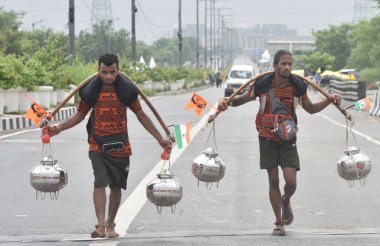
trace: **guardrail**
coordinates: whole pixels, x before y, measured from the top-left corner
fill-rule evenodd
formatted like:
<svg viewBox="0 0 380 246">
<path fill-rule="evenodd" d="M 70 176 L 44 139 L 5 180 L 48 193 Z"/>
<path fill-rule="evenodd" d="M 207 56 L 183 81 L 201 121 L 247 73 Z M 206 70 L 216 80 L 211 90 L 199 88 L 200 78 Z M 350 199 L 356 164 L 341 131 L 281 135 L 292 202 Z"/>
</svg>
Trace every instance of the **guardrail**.
<svg viewBox="0 0 380 246">
<path fill-rule="evenodd" d="M 362 99 L 366 97 L 366 83 L 363 81 L 341 81 L 331 80 L 330 82 L 329 89 L 330 93 L 335 93 L 341 95 L 344 100 L 352 101 L 356 101 L 360 99 Z"/>
<path fill-rule="evenodd" d="M 380 91 L 377 91 L 375 94 L 373 102 L 371 107 L 369 111 L 369 114 L 372 116 L 380 117 Z"/>
<path fill-rule="evenodd" d="M 26 119 L 25 115 L 8 115 L 10 116 L 6 116 L 0 117 L 0 132 L 8 130 L 13 130 L 34 127 L 34 125 L 31 119 Z M 77 109 L 75 106 L 71 107 L 61 108 L 57 113 L 53 119 L 53 121 L 58 121 L 66 119 L 76 113 Z"/>
</svg>

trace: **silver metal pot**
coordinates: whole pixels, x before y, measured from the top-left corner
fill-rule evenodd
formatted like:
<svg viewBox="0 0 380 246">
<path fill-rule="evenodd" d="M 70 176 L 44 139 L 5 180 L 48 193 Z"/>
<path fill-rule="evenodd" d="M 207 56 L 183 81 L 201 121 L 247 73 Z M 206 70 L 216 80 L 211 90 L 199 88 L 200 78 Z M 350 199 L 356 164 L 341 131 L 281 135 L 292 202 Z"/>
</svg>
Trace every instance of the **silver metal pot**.
<svg viewBox="0 0 380 246">
<path fill-rule="evenodd" d="M 36 166 L 31 169 L 30 174 L 30 183 L 32 187 L 36 189 L 36 200 L 40 194 L 42 200 L 45 198 L 46 193 L 50 193 L 51 199 L 58 199 L 59 190 L 65 187 L 68 181 L 68 176 L 66 171 L 62 169 L 63 168 L 56 164 L 58 160 L 54 160 L 52 156 L 48 155 L 43 158 Z"/>
<path fill-rule="evenodd" d="M 198 178 L 198 187 L 199 185 L 199 181 L 205 182 L 209 190 L 211 187 L 213 182 L 217 182 L 217 187 L 220 180 L 224 177 L 225 171 L 225 165 L 223 161 L 219 157 L 215 147 L 209 147 L 193 160 L 192 168 L 192 172 L 194 176 Z"/>
<path fill-rule="evenodd" d="M 160 215 L 162 211 L 162 207 L 171 207 L 172 214 L 175 212 L 176 204 L 181 200 L 183 192 L 183 187 L 175 177 L 171 171 L 167 170 L 162 170 L 158 175 L 157 173 L 157 178 L 151 181 L 146 187 L 146 193 L 148 200 L 157 206 L 157 210 Z"/>
<path fill-rule="evenodd" d="M 337 169 L 339 176 L 348 181 L 350 187 L 354 186 L 353 185 L 355 180 L 359 180 L 363 186 L 365 184 L 367 175 L 371 172 L 371 161 L 368 156 L 361 152 L 359 148 L 352 146 L 354 147 L 349 147 L 344 151 L 345 155 L 341 157 L 338 161 L 337 165 Z"/>
</svg>

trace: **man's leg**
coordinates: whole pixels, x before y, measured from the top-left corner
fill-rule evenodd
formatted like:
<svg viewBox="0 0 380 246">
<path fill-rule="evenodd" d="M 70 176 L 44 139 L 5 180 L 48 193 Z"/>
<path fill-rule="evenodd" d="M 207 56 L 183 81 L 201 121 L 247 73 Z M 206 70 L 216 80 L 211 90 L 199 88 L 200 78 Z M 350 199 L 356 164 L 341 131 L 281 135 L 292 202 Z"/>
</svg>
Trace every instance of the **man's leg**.
<svg viewBox="0 0 380 246">
<path fill-rule="evenodd" d="M 297 185 L 296 178 L 297 172 L 295 168 L 285 167 L 283 169 L 283 173 L 285 182 L 284 189 L 284 194 L 282 197 L 282 218 L 284 219 L 285 225 L 288 225 L 292 223 L 294 217 L 292 211 L 290 204 L 290 200 L 293 194 L 295 193 Z"/>
<path fill-rule="evenodd" d="M 269 196 L 270 200 L 276 219 L 277 220 L 281 219 L 281 193 L 279 187 L 279 181 L 278 168 L 277 167 L 273 168 L 267 169 L 269 181 Z"/>
<path fill-rule="evenodd" d="M 93 237 L 105 237 L 105 216 L 106 198 L 105 187 L 94 187 L 93 195 L 93 199 L 95 208 L 95 210 L 98 222 L 98 225 L 96 226 L 96 230 L 91 233 L 92 238 Z"/>
<path fill-rule="evenodd" d="M 289 202 L 292 195 L 295 193 L 297 185 L 296 178 L 297 173 L 296 169 L 288 167 L 284 167 L 283 169 L 284 181 L 285 179 L 284 192 L 283 201 L 285 202 Z"/>
<path fill-rule="evenodd" d="M 276 235 L 285 235 L 285 231 L 281 215 L 281 194 L 279 186 L 279 180 L 278 169 L 279 168 L 276 167 L 268 169 L 267 170 L 269 181 L 269 196 L 270 200 L 276 219 L 275 225 L 276 225 L 275 229 L 273 230 L 273 234 Z"/>
<path fill-rule="evenodd" d="M 109 199 L 108 217 L 107 224 L 107 237 L 111 237 L 112 238 L 117 237 L 120 235 L 114 231 L 115 224 L 114 221 L 118 211 L 120 205 L 121 197 L 121 188 L 115 187 L 111 189 Z"/>
</svg>

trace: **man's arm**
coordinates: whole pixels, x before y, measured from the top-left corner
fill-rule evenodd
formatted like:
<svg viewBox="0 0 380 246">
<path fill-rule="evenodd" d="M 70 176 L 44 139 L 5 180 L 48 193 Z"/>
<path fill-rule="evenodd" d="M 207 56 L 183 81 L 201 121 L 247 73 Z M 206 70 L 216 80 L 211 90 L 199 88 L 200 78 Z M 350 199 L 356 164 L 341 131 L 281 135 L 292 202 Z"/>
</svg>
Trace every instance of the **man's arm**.
<svg viewBox="0 0 380 246">
<path fill-rule="evenodd" d="M 82 113 L 79 111 L 77 111 L 74 115 L 70 117 L 65 121 L 59 124 L 58 124 L 51 126 L 46 126 L 42 129 L 48 129 L 49 134 L 50 136 L 54 136 L 58 134 L 62 131 L 70 128 L 76 125 L 82 121 L 85 117 L 86 115 Z"/>
<path fill-rule="evenodd" d="M 255 100 L 255 97 L 253 89 L 251 87 L 241 95 L 235 96 L 231 102 L 230 105 L 234 107 L 239 106 L 253 100 Z M 224 111 L 227 109 L 229 105 L 227 105 L 226 100 L 229 98 L 227 97 L 219 100 L 218 105 L 218 109 L 222 111 Z"/>
<path fill-rule="evenodd" d="M 325 98 L 324 100 L 314 103 L 311 102 L 308 96 L 303 96 L 302 99 L 302 106 L 308 113 L 312 114 L 317 113 L 321 111 L 325 108 L 331 103 L 337 104 L 340 105 L 342 100 L 341 96 L 340 96 L 336 94 L 332 94 L 328 96 L 330 97 L 329 98 Z"/>
</svg>

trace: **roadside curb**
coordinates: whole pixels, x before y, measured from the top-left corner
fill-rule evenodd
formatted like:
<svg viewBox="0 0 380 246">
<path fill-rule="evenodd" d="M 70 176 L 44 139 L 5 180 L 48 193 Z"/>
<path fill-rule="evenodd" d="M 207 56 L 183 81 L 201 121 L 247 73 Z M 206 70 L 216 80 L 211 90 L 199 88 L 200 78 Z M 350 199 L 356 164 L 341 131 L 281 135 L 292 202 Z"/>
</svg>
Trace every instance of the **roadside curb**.
<svg viewBox="0 0 380 246">
<path fill-rule="evenodd" d="M 0 132 L 4 131 L 20 129 L 27 128 L 35 126 L 34 125 L 31 119 L 27 119 L 24 115 L 8 115 L 4 116 L 0 116 Z M 60 121 L 68 118 L 77 112 L 77 108 L 74 106 L 70 107 L 61 108 L 55 116 L 52 121 Z"/>
</svg>

